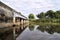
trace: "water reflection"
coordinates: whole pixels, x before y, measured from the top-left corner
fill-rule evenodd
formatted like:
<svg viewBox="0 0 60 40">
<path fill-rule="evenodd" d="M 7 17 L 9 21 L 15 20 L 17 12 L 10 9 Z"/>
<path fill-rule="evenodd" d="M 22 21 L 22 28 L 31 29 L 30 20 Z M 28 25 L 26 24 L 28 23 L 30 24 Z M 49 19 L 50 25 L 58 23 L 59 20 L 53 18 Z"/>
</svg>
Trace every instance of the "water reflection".
<svg viewBox="0 0 60 40">
<path fill-rule="evenodd" d="M 21 25 L 13 28 L 15 30 L 13 31 L 15 35 L 14 34 L 15 38 L 19 36 L 25 29 L 27 26 L 25 25 Z"/>
<path fill-rule="evenodd" d="M 30 25 L 27 27 L 27 25 L 20 25 L 20 26 L 10 27 L 10 28 L 0 28 L 0 40 L 60 40 L 60 26 L 53 26 L 53 25 Z M 26 28 L 27 27 L 27 28 Z M 8 30 L 8 31 L 7 31 Z"/>
<path fill-rule="evenodd" d="M 0 40 L 16 40 L 16 39 L 24 30 L 27 26 L 28 25 L 22 25 L 18 26 L 10 27 L 0 28 Z"/>
<path fill-rule="evenodd" d="M 32 24 L 28 26 L 16 39 L 17 40 L 60 40 L 60 26 L 47 25 L 32 25 Z"/>
<path fill-rule="evenodd" d="M 51 26 L 53 25 L 45 26 L 47 25 L 43 26 L 39 25 L 37 29 L 41 31 L 42 32 L 46 31 L 47 33 L 51 34 L 56 33 L 54 32 L 60 33 L 60 26 Z"/>
<path fill-rule="evenodd" d="M 45 28 L 42 26 L 38 26 L 38 28 L 36 28 L 42 32 L 44 32 Z"/>
<path fill-rule="evenodd" d="M 32 31 L 34 30 L 34 25 L 29 25 L 29 30 Z"/>
<path fill-rule="evenodd" d="M 14 40 L 12 29 L 13 28 L 0 28 L 0 40 Z M 8 30 L 8 31 L 7 32 L 7 30 Z"/>
</svg>

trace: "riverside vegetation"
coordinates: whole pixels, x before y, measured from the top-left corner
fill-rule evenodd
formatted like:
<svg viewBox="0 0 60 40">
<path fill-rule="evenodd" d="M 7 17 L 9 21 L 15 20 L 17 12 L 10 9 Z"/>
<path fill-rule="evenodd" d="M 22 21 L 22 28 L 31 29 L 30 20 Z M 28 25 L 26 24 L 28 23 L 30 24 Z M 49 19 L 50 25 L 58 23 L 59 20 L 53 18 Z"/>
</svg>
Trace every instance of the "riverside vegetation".
<svg viewBox="0 0 60 40">
<path fill-rule="evenodd" d="M 33 24 L 46 25 L 60 25 L 60 10 L 57 11 L 49 10 L 46 12 L 42 12 L 36 15 L 38 19 L 35 19 L 34 14 L 33 13 L 29 14 L 28 18 L 29 17 L 30 24 L 32 24 L 33 26 Z"/>
</svg>

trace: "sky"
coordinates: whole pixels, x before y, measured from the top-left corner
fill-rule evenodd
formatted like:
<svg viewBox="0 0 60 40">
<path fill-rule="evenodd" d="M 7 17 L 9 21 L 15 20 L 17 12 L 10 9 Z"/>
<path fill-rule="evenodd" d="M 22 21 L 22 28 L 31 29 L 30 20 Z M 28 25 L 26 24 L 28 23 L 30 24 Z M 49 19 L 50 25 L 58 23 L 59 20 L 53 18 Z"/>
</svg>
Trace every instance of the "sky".
<svg viewBox="0 0 60 40">
<path fill-rule="evenodd" d="M 52 11 L 60 10 L 60 0 L 0 0 L 1 1 L 15 10 L 22 13 L 24 16 L 29 17 L 27 16 L 31 13 L 33 13 L 36 18 L 36 16 L 37 14 L 41 12 L 45 12 L 49 10 L 54 10 Z"/>
</svg>

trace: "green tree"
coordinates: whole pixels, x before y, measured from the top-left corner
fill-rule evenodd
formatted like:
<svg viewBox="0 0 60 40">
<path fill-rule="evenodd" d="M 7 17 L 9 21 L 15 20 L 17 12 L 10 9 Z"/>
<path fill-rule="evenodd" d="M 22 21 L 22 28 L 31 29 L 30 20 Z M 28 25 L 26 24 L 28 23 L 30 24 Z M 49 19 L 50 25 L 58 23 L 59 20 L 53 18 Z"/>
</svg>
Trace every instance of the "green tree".
<svg viewBox="0 0 60 40">
<path fill-rule="evenodd" d="M 28 18 L 29 16 L 29 19 L 34 19 L 34 17 L 35 19 L 34 14 L 30 13 L 32 14 L 29 14 Z"/>
<path fill-rule="evenodd" d="M 42 11 L 41 13 L 36 16 L 39 18 L 45 18 L 45 15 Z"/>
<path fill-rule="evenodd" d="M 55 13 L 55 17 L 58 18 L 60 18 L 60 11 L 56 11 Z"/>
<path fill-rule="evenodd" d="M 49 18 L 54 18 L 55 16 L 55 12 L 51 10 L 49 10 L 45 13 L 45 17 L 46 16 Z"/>
</svg>

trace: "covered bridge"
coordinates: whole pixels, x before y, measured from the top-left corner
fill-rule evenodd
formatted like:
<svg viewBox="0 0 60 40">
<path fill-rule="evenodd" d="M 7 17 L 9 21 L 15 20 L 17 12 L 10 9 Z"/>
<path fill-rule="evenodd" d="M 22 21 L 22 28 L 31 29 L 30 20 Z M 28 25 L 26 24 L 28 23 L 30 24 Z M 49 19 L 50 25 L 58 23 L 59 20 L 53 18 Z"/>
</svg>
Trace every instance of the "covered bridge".
<svg viewBox="0 0 60 40">
<path fill-rule="evenodd" d="M 5 4 L 0 1 L 0 23 L 3 22 L 17 24 L 15 25 L 20 24 L 28 23 L 28 21 L 27 17 L 26 17 L 19 12 L 18 12 Z"/>
</svg>

